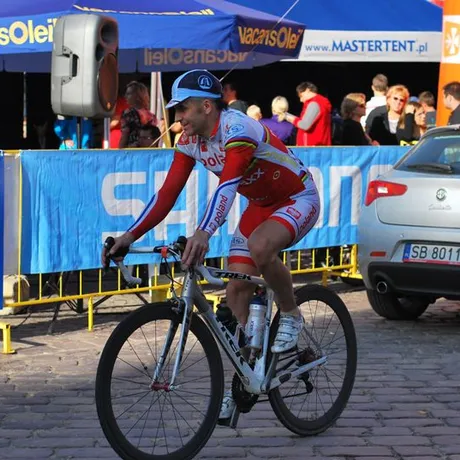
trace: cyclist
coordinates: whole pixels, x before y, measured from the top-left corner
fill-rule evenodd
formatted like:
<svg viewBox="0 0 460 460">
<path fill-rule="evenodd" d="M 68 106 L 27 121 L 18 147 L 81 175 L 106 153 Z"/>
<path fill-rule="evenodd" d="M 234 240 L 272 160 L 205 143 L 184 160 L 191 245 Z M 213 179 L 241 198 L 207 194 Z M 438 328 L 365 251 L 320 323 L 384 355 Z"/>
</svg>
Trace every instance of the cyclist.
<svg viewBox="0 0 460 460">
<path fill-rule="evenodd" d="M 295 347 L 304 322 L 295 301 L 292 280 L 289 270 L 278 257 L 280 251 L 292 245 L 305 236 L 317 220 L 320 210 L 319 196 L 311 174 L 286 146 L 264 126 L 241 112 L 227 108 L 222 99 L 222 87 L 218 79 L 207 70 L 191 70 L 178 77 L 173 84 L 171 100 L 166 107 L 175 109 L 175 119 L 182 125 L 183 133 L 175 148 L 174 158 L 163 186 L 152 199 L 134 224 L 123 235 L 116 238 L 110 254 L 127 247 L 162 221 L 174 205 L 196 162 L 200 162 L 219 177 L 219 185 L 209 201 L 205 214 L 193 236 L 189 238 L 182 259 L 183 266 L 204 262 L 210 237 L 224 222 L 238 191 L 250 201 L 230 242 L 229 269 L 256 276 L 261 274 L 273 290 L 281 313 L 279 327 L 272 349 L 273 353 L 283 353 Z M 227 303 L 242 326 L 247 322 L 249 305 L 254 289 L 252 285 L 240 280 L 229 280 L 226 292 Z M 226 395 L 219 419 L 229 419 L 235 407 L 231 397 Z M 101 261 L 105 264 L 107 255 L 104 248 Z"/>
</svg>

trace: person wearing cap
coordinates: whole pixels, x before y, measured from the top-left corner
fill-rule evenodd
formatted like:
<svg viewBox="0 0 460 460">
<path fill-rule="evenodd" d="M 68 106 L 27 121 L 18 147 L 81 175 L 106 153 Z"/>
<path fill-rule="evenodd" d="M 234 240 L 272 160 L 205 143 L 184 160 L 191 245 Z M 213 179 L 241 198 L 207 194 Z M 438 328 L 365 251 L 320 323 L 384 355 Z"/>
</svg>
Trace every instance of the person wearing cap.
<svg viewBox="0 0 460 460">
<path fill-rule="evenodd" d="M 222 86 L 218 79 L 207 70 L 192 70 L 176 78 L 172 88 L 172 98 L 166 107 L 175 109 L 175 120 L 181 123 L 183 133 L 176 145 L 173 162 L 163 185 L 134 224 L 122 236 L 118 237 L 110 253 L 114 254 L 119 249 L 127 247 L 162 221 L 173 207 L 197 161 L 219 177 L 219 185 L 210 199 L 205 213 L 194 235 L 189 238 L 181 262 L 186 266 L 203 262 L 209 247 L 208 242 L 212 235 L 224 223 L 238 191 L 250 201 L 232 238 L 229 256 L 229 269 L 255 276 L 262 274 L 275 293 L 281 312 L 279 328 L 272 348 L 273 353 L 285 352 L 296 346 L 304 321 L 295 300 L 290 272 L 278 257 L 279 252 L 303 238 L 316 222 L 320 212 L 319 196 L 311 174 L 286 146 L 262 124 L 239 111 L 228 109 L 222 98 Z M 249 303 L 254 291 L 253 286 L 241 280 L 229 280 L 226 293 L 227 303 L 243 328 L 247 323 Z M 224 399 L 220 416 L 221 425 L 229 422 L 235 406 L 230 394 Z M 104 248 L 101 260 L 105 263 L 107 255 Z"/>
</svg>

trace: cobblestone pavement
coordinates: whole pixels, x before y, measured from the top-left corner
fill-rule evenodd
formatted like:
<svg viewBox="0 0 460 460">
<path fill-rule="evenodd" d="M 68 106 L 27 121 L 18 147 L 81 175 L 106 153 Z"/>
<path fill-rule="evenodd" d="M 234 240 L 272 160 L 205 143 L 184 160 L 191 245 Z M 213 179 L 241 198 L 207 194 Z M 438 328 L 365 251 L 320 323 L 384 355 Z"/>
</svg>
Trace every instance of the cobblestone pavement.
<svg viewBox="0 0 460 460">
<path fill-rule="evenodd" d="M 251 413 L 242 416 L 237 430 L 218 427 L 198 458 L 292 459 L 297 458 L 364 460 L 387 459 L 423 460 L 438 459 L 460 460 L 460 348 L 458 339 L 460 324 L 460 303 L 440 300 L 416 322 L 390 322 L 378 317 L 371 309 L 362 290 L 340 294 L 351 312 L 357 330 L 359 355 L 357 379 L 349 405 L 336 424 L 323 434 L 309 438 L 300 438 L 287 431 L 276 419 L 267 403 L 257 405 Z M 86 331 L 86 316 L 64 310 L 59 317 L 53 336 L 46 334 L 53 311 L 41 308 L 12 333 L 16 355 L 0 355 L 0 459 L 88 459 L 117 458 L 104 437 L 97 418 L 94 400 L 94 377 L 100 352 L 112 329 L 123 316 L 117 313 L 129 310 L 137 301 L 130 296 L 112 298 L 112 307 L 104 306 L 95 318 L 95 329 L 91 333 Z M 22 314 L 7 318 L 13 325 L 21 323 L 26 315 Z"/>
</svg>

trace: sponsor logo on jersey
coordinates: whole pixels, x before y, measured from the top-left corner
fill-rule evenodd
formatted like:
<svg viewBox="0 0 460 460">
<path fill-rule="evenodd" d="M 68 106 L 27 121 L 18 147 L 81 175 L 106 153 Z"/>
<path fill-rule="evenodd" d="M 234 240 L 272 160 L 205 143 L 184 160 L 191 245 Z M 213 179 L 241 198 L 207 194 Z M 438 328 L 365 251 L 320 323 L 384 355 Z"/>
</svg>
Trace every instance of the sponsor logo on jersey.
<svg viewBox="0 0 460 460">
<path fill-rule="evenodd" d="M 289 207 L 288 206 L 287 211 L 286 209 L 287 213 L 296 219 L 299 219 L 301 217 L 301 213 L 297 210 L 295 208 Z"/>
<path fill-rule="evenodd" d="M 231 137 L 243 132 L 244 130 L 244 126 L 241 124 L 236 124 L 229 126 L 227 125 L 225 130 L 226 134 L 226 136 Z"/>
<path fill-rule="evenodd" d="M 250 185 L 255 182 L 262 176 L 266 173 L 261 169 L 259 167 L 256 171 L 246 178 L 240 182 L 240 185 L 246 186 L 244 185 Z"/>
</svg>

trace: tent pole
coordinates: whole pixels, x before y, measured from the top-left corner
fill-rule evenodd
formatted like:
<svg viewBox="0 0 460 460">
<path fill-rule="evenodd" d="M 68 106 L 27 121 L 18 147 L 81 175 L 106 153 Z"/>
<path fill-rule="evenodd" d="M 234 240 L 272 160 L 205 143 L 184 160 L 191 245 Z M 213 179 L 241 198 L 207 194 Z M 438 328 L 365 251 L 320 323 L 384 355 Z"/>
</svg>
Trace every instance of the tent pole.
<svg viewBox="0 0 460 460">
<path fill-rule="evenodd" d="M 105 149 L 109 149 L 110 145 L 110 118 L 106 117 L 105 119 L 104 117 L 103 128 L 103 139 L 102 148 Z"/>
</svg>

